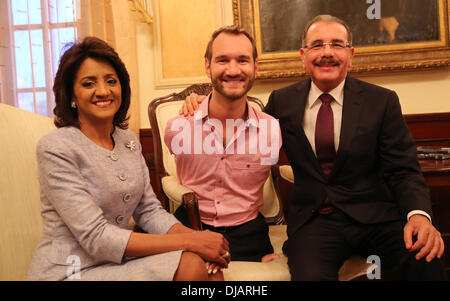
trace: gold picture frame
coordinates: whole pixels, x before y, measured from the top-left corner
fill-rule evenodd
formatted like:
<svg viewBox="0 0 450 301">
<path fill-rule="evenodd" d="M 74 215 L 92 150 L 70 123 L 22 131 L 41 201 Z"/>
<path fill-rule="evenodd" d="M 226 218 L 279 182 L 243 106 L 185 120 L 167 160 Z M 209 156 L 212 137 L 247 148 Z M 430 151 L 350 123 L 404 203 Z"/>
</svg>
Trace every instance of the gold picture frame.
<svg viewBox="0 0 450 301">
<path fill-rule="evenodd" d="M 355 56 L 349 73 L 356 73 L 360 75 L 370 75 L 378 73 L 438 69 L 450 66 L 450 36 L 449 32 L 450 22 L 449 18 L 450 12 L 450 0 L 431 0 L 438 12 L 436 19 L 433 24 L 437 28 L 437 38 L 423 41 L 401 42 L 388 42 L 381 44 L 355 45 Z M 306 73 L 301 63 L 299 52 L 301 46 L 298 42 L 298 49 L 292 50 L 279 49 L 275 51 L 263 49 L 263 38 L 264 34 L 261 21 L 262 17 L 265 13 L 263 4 L 282 3 L 277 1 L 267 2 L 269 0 L 232 0 L 234 24 L 243 27 L 254 36 L 257 44 L 259 65 L 257 78 L 262 79 L 288 78 L 295 77 L 305 77 Z M 285 14 L 278 16 L 278 20 L 290 22 L 286 15 L 291 9 L 271 9 L 270 11 Z M 291 5 L 302 5 L 308 1 L 302 2 L 293 0 Z M 397 0 L 403 5 L 408 1 L 416 0 Z M 366 3 L 368 12 L 370 7 L 366 0 L 359 0 Z M 282 32 L 272 35 L 277 37 L 286 33 Z M 271 30 L 277 26 L 269 23 Z M 307 13 L 311 10 L 303 9 L 303 13 Z M 314 14 L 306 20 L 313 18 Z M 269 20 L 264 15 L 264 20 Z M 331 10 L 328 14 L 334 14 Z M 292 28 L 293 24 L 287 24 Z"/>
</svg>

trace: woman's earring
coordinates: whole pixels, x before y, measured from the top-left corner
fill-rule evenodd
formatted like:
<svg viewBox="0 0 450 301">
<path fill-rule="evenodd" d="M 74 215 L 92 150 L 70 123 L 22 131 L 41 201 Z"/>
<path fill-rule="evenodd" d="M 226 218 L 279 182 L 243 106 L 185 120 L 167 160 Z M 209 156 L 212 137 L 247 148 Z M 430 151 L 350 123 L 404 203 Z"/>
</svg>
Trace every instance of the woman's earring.
<svg viewBox="0 0 450 301">
<path fill-rule="evenodd" d="M 77 106 L 76 105 L 75 101 L 72 101 L 71 103 L 71 107 L 75 109 L 76 109 Z"/>
</svg>

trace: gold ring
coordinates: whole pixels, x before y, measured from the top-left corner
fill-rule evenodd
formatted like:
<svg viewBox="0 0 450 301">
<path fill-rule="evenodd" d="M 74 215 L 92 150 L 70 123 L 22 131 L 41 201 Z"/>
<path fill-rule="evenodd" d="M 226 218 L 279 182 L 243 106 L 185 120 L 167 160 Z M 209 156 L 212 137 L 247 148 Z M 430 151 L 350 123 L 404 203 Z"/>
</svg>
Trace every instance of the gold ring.
<svg viewBox="0 0 450 301">
<path fill-rule="evenodd" d="M 230 253 L 228 251 L 222 255 L 221 256 L 221 257 L 226 258 L 230 257 Z"/>
</svg>

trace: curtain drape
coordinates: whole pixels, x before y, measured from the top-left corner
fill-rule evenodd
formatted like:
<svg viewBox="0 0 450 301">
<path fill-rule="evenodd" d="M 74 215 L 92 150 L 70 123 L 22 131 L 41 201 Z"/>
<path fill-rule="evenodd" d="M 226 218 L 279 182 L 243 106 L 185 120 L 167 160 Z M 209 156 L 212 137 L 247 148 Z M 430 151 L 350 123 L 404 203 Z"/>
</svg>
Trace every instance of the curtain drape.
<svg viewBox="0 0 450 301">
<path fill-rule="evenodd" d="M 138 135 L 140 126 L 139 113 L 139 91 L 136 42 L 136 20 L 139 16 L 132 9 L 133 2 L 129 0 L 80 0 L 80 9 L 81 17 L 79 23 L 78 32 L 81 39 L 86 36 L 92 35 L 103 39 L 115 48 L 127 68 L 130 75 L 130 82 L 132 93 L 129 114 L 131 117 L 129 121 L 129 128 Z"/>
</svg>

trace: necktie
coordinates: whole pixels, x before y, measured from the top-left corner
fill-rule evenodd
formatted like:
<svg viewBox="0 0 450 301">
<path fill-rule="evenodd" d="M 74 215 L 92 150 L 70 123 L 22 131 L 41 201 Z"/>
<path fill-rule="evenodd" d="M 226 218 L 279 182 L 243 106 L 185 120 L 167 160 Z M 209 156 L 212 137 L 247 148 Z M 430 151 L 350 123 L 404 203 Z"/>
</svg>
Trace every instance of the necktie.
<svg viewBox="0 0 450 301">
<path fill-rule="evenodd" d="M 334 141 L 334 129 L 333 112 L 331 106 L 331 102 L 333 101 L 333 97 L 325 92 L 318 98 L 323 102 L 318 112 L 316 123 L 315 132 L 315 144 L 317 157 L 321 167 L 326 175 L 328 175 L 332 169 L 334 160 L 336 155 Z"/>
<path fill-rule="evenodd" d="M 336 155 L 334 141 L 334 127 L 333 112 L 331 106 L 333 99 L 331 95 L 324 93 L 319 97 L 322 103 L 317 116 L 315 132 L 315 140 L 316 152 L 319 163 L 324 173 L 328 176 L 333 166 Z M 334 209 L 330 203 L 328 197 L 326 197 L 319 211 L 320 214 L 330 214 Z"/>
</svg>

